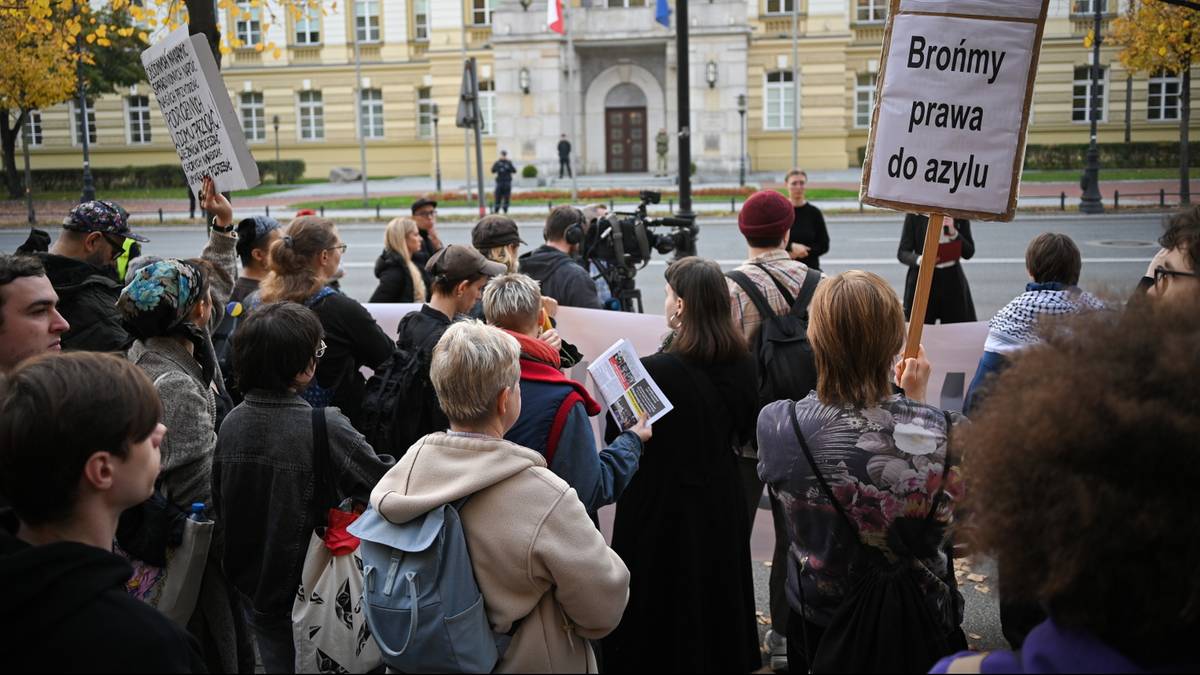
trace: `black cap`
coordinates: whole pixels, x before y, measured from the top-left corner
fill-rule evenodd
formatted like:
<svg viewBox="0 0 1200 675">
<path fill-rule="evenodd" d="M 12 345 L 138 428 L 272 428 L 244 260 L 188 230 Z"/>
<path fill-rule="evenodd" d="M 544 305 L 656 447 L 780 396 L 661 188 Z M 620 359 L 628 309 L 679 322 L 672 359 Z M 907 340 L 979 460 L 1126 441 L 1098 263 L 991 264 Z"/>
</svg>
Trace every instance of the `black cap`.
<svg viewBox="0 0 1200 675">
<path fill-rule="evenodd" d="M 436 200 L 424 197 L 418 199 L 412 204 L 411 209 L 412 214 L 415 216 L 420 209 L 426 206 L 432 206 L 436 208 L 438 203 Z"/>
<path fill-rule="evenodd" d="M 513 244 L 526 244 L 520 237 L 517 224 L 511 219 L 505 216 L 493 214 L 485 217 L 477 223 L 472 232 L 472 245 L 481 251 L 486 251 L 493 248 L 507 246 Z"/>
</svg>

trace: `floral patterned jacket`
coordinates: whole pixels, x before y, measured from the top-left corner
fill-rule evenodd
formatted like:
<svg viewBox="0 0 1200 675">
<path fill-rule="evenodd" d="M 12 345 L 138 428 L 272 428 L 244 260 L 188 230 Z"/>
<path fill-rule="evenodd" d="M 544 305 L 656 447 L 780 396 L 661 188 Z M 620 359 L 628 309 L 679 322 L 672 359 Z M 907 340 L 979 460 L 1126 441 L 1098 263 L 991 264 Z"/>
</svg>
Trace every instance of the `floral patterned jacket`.
<svg viewBox="0 0 1200 675">
<path fill-rule="evenodd" d="M 955 586 L 953 567 L 946 552 L 954 506 L 962 497 L 961 457 L 953 451 L 941 506 L 926 525 L 933 498 L 941 488 L 947 448 L 946 420 L 940 409 L 896 395 L 869 409 L 842 408 L 825 405 L 813 393 L 800 402 L 778 401 L 764 408 L 758 420 L 759 474 L 784 507 L 790 544 L 787 594 L 790 606 L 817 625 L 826 625 L 850 588 L 848 568 L 855 551 L 852 535 L 820 487 L 795 435 L 791 418 L 794 414 L 823 476 L 858 530 L 862 541 L 893 560 L 896 550 L 909 550 L 916 559 L 914 570 L 931 608 L 949 631 L 962 624 L 963 601 Z"/>
</svg>

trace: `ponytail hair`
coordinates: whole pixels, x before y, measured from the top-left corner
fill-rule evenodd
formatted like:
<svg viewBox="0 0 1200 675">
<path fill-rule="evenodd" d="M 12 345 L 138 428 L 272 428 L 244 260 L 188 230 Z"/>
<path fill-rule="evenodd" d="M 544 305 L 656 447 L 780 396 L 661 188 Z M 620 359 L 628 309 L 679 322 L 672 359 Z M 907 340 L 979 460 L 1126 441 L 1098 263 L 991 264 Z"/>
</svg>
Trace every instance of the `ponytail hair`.
<svg viewBox="0 0 1200 675">
<path fill-rule="evenodd" d="M 261 284 L 261 298 L 264 303 L 284 301 L 303 303 L 319 291 L 327 281 L 317 270 L 322 252 L 338 244 L 336 230 L 332 221 L 313 216 L 303 216 L 293 220 L 284 232 L 283 236 L 272 244 L 269 251 L 268 274 Z"/>
</svg>

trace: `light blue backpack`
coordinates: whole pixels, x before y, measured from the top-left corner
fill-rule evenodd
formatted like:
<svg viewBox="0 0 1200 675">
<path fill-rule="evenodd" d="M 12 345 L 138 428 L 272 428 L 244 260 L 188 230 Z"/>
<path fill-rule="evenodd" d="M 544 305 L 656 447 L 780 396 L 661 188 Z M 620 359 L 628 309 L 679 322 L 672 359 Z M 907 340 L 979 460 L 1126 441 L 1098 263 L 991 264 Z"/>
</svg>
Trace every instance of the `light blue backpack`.
<svg viewBox="0 0 1200 675">
<path fill-rule="evenodd" d="M 405 524 L 391 524 L 373 508 L 358 518 L 348 530 L 362 541 L 360 549 L 364 567 L 363 606 L 368 625 L 390 670 L 408 673 L 486 673 L 493 670 L 511 638 L 492 632 L 485 610 L 483 598 L 476 581 L 458 510 L 466 500 L 437 507 Z"/>
</svg>

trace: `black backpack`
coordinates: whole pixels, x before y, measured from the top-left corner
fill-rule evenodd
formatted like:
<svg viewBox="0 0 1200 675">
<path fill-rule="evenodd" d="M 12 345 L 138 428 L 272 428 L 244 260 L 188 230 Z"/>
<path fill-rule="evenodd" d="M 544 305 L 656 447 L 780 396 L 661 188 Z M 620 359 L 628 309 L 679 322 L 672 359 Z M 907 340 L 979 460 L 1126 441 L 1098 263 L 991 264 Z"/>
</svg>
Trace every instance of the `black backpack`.
<svg viewBox="0 0 1200 675">
<path fill-rule="evenodd" d="M 758 367 L 759 407 L 784 399 L 803 399 L 816 387 L 817 377 L 812 349 L 807 337 L 808 307 L 821 276 L 820 271 L 809 269 L 797 298 L 763 265 L 756 263 L 773 281 L 791 309 L 787 314 L 777 315 L 755 283 L 744 273 L 735 270 L 726 275 L 743 288 L 764 319 L 750 347 L 755 355 Z"/>
<path fill-rule="evenodd" d="M 377 368 L 366 383 L 357 426 L 376 453 L 390 454 L 398 460 L 422 434 L 423 421 L 428 417 L 426 409 L 427 389 L 433 385 L 429 379 L 429 364 L 422 358 L 423 348 L 413 350 L 397 347 L 392 354 Z M 441 333 L 433 333 L 434 343 Z"/>
<path fill-rule="evenodd" d="M 816 645 L 808 645 L 808 632 L 804 631 L 804 650 L 811 673 L 926 673 L 942 658 L 965 648 L 965 640 L 955 639 L 954 631 L 947 633 L 930 608 L 914 575 L 913 566 L 920 564 L 896 537 L 889 538 L 889 546 L 898 558 L 888 561 L 879 550 L 863 543 L 857 529 L 821 473 L 802 433 L 793 406 L 790 413 L 794 432 L 823 492 L 853 535 L 855 549 L 850 566 L 851 586 Z M 951 463 L 950 449 L 948 445 L 939 492 L 934 495 L 929 512 L 923 522 L 926 529 L 935 516 L 944 495 L 944 488 Z M 951 427 L 950 415 L 944 412 L 948 431 Z M 799 599 L 805 604 L 802 582 Z"/>
</svg>

